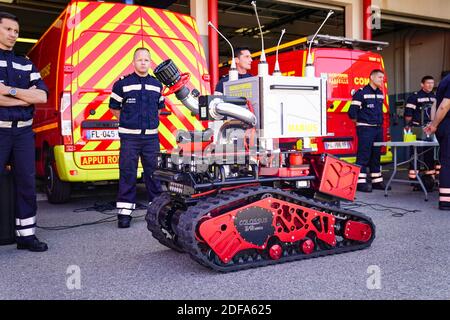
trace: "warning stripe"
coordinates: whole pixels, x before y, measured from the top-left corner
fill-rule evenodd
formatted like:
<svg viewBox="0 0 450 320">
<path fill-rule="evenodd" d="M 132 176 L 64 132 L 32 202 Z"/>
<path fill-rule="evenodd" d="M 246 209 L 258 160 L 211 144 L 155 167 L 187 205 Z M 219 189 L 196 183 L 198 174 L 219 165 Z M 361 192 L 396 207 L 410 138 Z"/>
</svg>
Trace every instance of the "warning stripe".
<svg viewBox="0 0 450 320">
<path fill-rule="evenodd" d="M 78 46 L 78 42 L 83 30 L 91 29 L 95 26 L 97 30 L 105 22 L 100 18 L 103 16 L 110 10 L 117 10 L 113 4 L 101 3 L 103 4 L 92 4 L 79 11 L 71 21 L 69 21 L 69 25 L 73 31 L 73 37 L 68 40 L 67 47 L 73 44 L 76 49 Z"/>
<path fill-rule="evenodd" d="M 177 65 L 179 69 L 183 71 L 182 67 L 186 68 L 184 72 L 189 71 L 191 75 L 197 77 L 199 72 L 197 62 L 198 59 L 190 54 L 191 51 L 195 50 L 193 43 L 179 40 L 179 38 L 183 39 L 185 37 L 175 30 L 170 30 L 166 22 L 167 20 L 157 14 L 153 11 L 145 10 L 143 11 L 147 14 L 143 14 L 143 23 L 145 22 L 150 25 L 143 27 L 145 33 L 152 29 L 154 33 L 149 33 L 150 36 L 157 36 L 159 38 L 153 37 L 148 40 L 152 40 L 161 46 L 159 47 L 167 52 L 172 52 L 174 56 L 178 57 L 180 61 L 183 61 L 182 66 Z M 164 42 L 160 37 L 165 34 L 169 39 L 165 38 Z M 196 87 L 200 87 L 200 82 L 197 83 L 193 82 Z M 186 58 L 186 54 L 190 55 L 191 59 Z M 189 43 L 189 47 L 185 45 Z M 145 37 L 144 40 L 147 40 Z"/>
<path fill-rule="evenodd" d="M 128 34 L 112 34 L 104 42 L 100 44 L 96 50 L 89 54 L 90 57 L 93 53 L 97 58 L 89 60 L 86 59 L 75 68 L 83 70 L 78 76 L 78 85 L 81 87 L 90 87 L 86 85 L 88 81 L 93 82 L 92 78 L 96 74 L 98 78 L 106 74 L 99 71 L 108 70 L 108 75 L 112 71 L 104 68 L 104 64 L 109 61 L 113 60 L 113 58 L 121 52 L 130 52 L 136 45 L 140 45 L 141 41 L 136 35 Z M 135 32 L 139 30 L 139 27 L 133 27 L 128 28 L 128 32 Z M 132 60 L 130 56 L 127 56 L 128 61 L 127 65 L 130 65 Z M 113 76 L 116 77 L 117 73 Z M 83 52 L 81 49 L 79 52 Z"/>
<path fill-rule="evenodd" d="M 67 45 L 73 45 L 78 48 L 78 42 L 81 35 L 85 30 L 94 29 L 98 30 L 102 26 L 104 25 L 106 20 L 101 18 L 109 12 L 114 13 L 118 11 L 119 9 L 111 3 L 104 3 L 100 4 L 91 4 L 87 6 L 83 9 L 78 11 L 72 22 L 73 38 Z"/>
<path fill-rule="evenodd" d="M 190 124 L 191 128 L 187 129 L 191 130 L 195 128 L 202 131 L 203 127 L 198 120 L 190 115 L 190 111 L 184 106 L 172 95 L 168 100 L 173 102 L 171 103 L 179 105 L 173 109 L 172 107 L 174 113 L 179 117 L 183 114 L 183 118 L 185 118 Z M 165 53 L 171 51 L 165 51 L 165 52 L 161 50 L 158 43 L 149 44 L 153 39 L 146 38 L 145 41 L 149 46 L 153 48 L 153 55 L 157 57 L 151 57 L 154 62 L 158 64 L 162 62 L 168 58 L 171 58 L 178 67 L 183 72 L 181 65 L 183 65 L 182 61 L 176 57 L 172 56 L 168 57 Z M 195 74 L 191 74 L 190 82 L 186 85 L 191 88 L 197 88 L 199 83 L 199 79 L 195 77 Z"/>
<path fill-rule="evenodd" d="M 85 43 L 78 50 L 80 59 L 77 64 L 81 64 L 85 61 L 93 62 L 91 61 L 96 58 L 96 53 L 108 47 L 119 35 L 124 33 L 135 33 L 140 31 L 139 18 L 139 11 L 135 9 L 133 13 L 129 10 L 122 10 L 117 15 L 123 18 L 123 24 L 113 24 L 109 23 L 105 25 L 98 31 L 85 33 L 82 39 Z M 84 52 L 91 53 L 85 55 Z"/>
<path fill-rule="evenodd" d="M 140 46 L 140 36 L 135 36 L 141 31 L 140 14 L 144 12 L 142 24 L 143 32 L 165 39 L 144 37 L 144 42 L 151 47 L 152 62 L 158 64 L 170 56 L 182 71 L 191 73 L 191 82 L 189 86 L 197 88 L 204 92 L 209 92 L 208 87 L 199 75 L 206 70 L 204 65 L 205 55 L 203 48 L 199 44 L 199 39 L 196 26 L 192 18 L 162 11 L 158 12 L 145 8 L 141 10 L 134 6 L 119 6 L 115 4 L 98 4 L 92 5 L 84 4 L 76 10 L 77 19 L 82 22 L 74 29 L 65 52 L 73 53 L 67 56 L 67 62 L 74 60 L 74 74 L 78 76 L 78 83 L 66 83 L 66 90 L 73 88 L 72 93 L 73 105 L 74 141 L 85 143 L 81 136 L 81 122 L 86 119 L 91 120 L 103 120 L 114 119 L 108 107 L 109 95 L 89 92 L 80 95 L 81 90 L 110 88 L 117 79 L 117 74 L 122 74 L 131 67 L 129 56 L 135 48 L 129 49 L 134 43 L 134 47 Z M 173 97 L 168 97 L 167 104 L 171 107 L 173 114 L 166 117 L 161 117 L 160 134 L 161 145 L 167 148 L 176 145 L 174 133 L 177 129 L 192 130 L 204 130 L 202 123 L 192 116 L 187 108 L 183 106 Z M 116 150 L 120 145 L 120 141 L 89 141 L 80 149 L 84 151 L 105 150 Z M 107 32 L 89 33 L 82 34 L 85 29 L 93 29 Z M 114 56 L 123 57 L 118 63 Z M 89 114 L 90 109 L 96 111 L 94 115 Z M 134 35 L 124 35 L 124 32 L 134 33 Z M 111 32 L 116 32 L 120 35 L 112 35 Z M 101 70 L 109 70 L 106 74 Z"/>
<path fill-rule="evenodd" d="M 339 105 L 343 102 L 340 100 L 336 100 L 332 102 L 332 107 L 329 107 L 327 110 L 327 112 L 334 112 L 338 109 Z"/>
</svg>

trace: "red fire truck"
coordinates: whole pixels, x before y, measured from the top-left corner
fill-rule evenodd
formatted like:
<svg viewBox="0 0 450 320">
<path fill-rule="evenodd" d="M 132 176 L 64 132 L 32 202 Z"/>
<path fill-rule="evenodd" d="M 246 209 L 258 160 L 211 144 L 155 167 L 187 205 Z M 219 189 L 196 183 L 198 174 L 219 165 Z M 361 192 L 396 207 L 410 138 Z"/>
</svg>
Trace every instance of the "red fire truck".
<svg viewBox="0 0 450 320">
<path fill-rule="evenodd" d="M 370 71 L 374 69 L 384 70 L 384 64 L 382 56 L 376 52 L 389 45 L 384 42 L 357 40 L 334 36 L 318 35 L 314 41 L 311 52 L 314 61 L 316 76 L 326 75 L 328 79 L 327 98 L 327 128 L 328 136 L 311 139 L 311 146 L 316 149 L 318 153 L 328 153 L 333 154 L 354 163 L 357 149 L 356 127 L 347 115 L 351 102 L 353 93 L 360 88 L 368 84 Z M 282 74 L 286 76 L 304 76 L 310 37 L 305 37 L 285 44 L 279 47 L 279 63 Z M 385 99 L 383 107 L 384 117 L 383 129 L 385 141 L 390 141 L 389 122 L 389 103 L 387 77 L 385 78 L 384 89 Z M 382 163 L 392 162 L 392 154 L 389 149 L 382 148 Z M 256 75 L 260 52 L 252 54 L 255 59 L 252 65 L 251 74 Z M 275 60 L 275 54 L 266 56 L 270 72 L 274 70 Z M 220 65 L 220 75 L 228 73 L 228 63 Z M 275 53 L 276 47 L 265 50 L 266 54 Z"/>
<path fill-rule="evenodd" d="M 132 54 L 137 47 L 148 47 L 151 53 L 152 69 L 166 59 L 171 59 L 183 70 L 191 74 L 189 85 L 206 95 L 210 91 L 208 82 L 205 56 L 194 19 L 189 16 L 152 8 L 125 4 L 81 1 L 72 1 L 27 55 L 39 69 L 50 91 L 47 104 L 36 105 L 34 128 L 36 135 L 37 175 L 46 178 L 46 190 L 49 201 L 53 203 L 65 202 L 70 198 L 71 184 L 79 183 L 117 180 L 119 176 L 118 161 L 120 143 L 118 135 L 118 122 L 108 108 L 112 84 L 122 76 L 132 72 Z M 176 145 L 176 133 L 177 129 L 190 130 L 203 130 L 205 125 L 194 116 L 172 95 L 165 101 L 170 111 L 160 117 L 160 140 L 162 149 L 169 149 Z"/>
</svg>

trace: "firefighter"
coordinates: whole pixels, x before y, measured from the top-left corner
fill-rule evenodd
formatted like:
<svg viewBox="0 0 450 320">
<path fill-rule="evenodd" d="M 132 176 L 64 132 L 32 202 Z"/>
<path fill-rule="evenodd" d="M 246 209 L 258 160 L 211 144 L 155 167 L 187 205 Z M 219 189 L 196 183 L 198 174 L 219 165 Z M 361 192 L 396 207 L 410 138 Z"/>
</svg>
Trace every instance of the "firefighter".
<svg viewBox="0 0 450 320">
<path fill-rule="evenodd" d="M 251 53 L 248 47 L 239 47 L 234 50 L 236 66 L 238 73 L 238 79 L 248 78 L 253 76 L 247 71 L 251 70 L 251 65 L 253 60 L 251 56 Z M 223 83 L 229 80 L 228 74 L 222 77 L 217 84 L 215 90 L 214 95 L 222 95 L 224 91 Z"/>
<path fill-rule="evenodd" d="M 450 109 L 450 73 L 443 78 L 438 87 L 436 94 L 436 102 L 437 108 L 435 116 L 431 123 L 427 125 L 424 129 L 425 134 L 430 135 L 435 133 L 440 146 L 440 153 L 439 155 L 441 167 L 439 178 L 439 210 L 450 210 L 450 113 L 448 112 Z"/>
<path fill-rule="evenodd" d="M 139 48 L 134 52 L 133 61 L 134 72 L 118 80 L 113 86 L 109 107 L 111 111 L 119 120 L 119 133 L 121 144 L 119 162 L 120 175 L 118 196 L 116 206 L 118 210 L 118 228 L 128 228 L 132 219 L 131 215 L 136 205 L 136 187 L 138 160 L 140 156 L 144 171 L 143 176 L 150 203 L 161 191 L 159 181 L 153 180 L 152 176 L 157 163 L 157 154 L 160 150 L 158 133 L 159 117 L 159 110 L 164 107 L 164 98 L 161 94 L 162 84 L 155 78 L 149 75 L 150 63 L 151 63 L 149 50 L 145 48 Z"/>
<path fill-rule="evenodd" d="M 433 76 L 424 76 L 421 81 L 421 91 L 416 92 L 407 99 L 407 103 L 405 107 L 404 120 L 405 118 L 405 130 L 408 131 L 413 127 L 423 127 L 431 121 L 431 111 L 433 106 L 436 102 L 436 97 L 432 90 L 433 90 L 435 82 Z M 435 164 L 434 157 L 434 147 L 427 147 L 425 148 L 418 148 L 418 153 L 423 155 L 423 162 L 426 168 L 423 173 L 425 179 L 429 179 L 429 181 L 434 181 L 434 176 L 436 172 L 434 168 Z M 414 170 L 412 162 L 410 163 L 409 174 L 409 179 L 416 179 L 417 172 Z M 420 190 L 419 186 L 415 186 L 413 190 Z M 434 183 L 429 184 L 434 186 Z M 413 148 L 411 146 L 411 153 Z"/>
<path fill-rule="evenodd" d="M 357 190 L 364 192 L 370 192 L 375 189 L 385 190 L 380 166 L 381 148 L 373 146 L 374 142 L 383 142 L 383 136 L 382 126 L 383 122 L 383 107 L 384 95 L 382 90 L 384 82 L 384 71 L 375 68 L 370 74 L 369 84 L 355 92 L 349 111 L 350 118 L 355 122 L 358 140 L 358 148 L 357 152 L 356 163 L 361 166 L 361 170 L 358 181 Z M 368 177 L 367 169 L 371 172 Z"/>
<path fill-rule="evenodd" d="M 35 149 L 34 134 L 32 127 L 34 108 L 34 103 L 46 103 L 48 90 L 35 66 L 25 57 L 16 55 L 13 49 L 19 33 L 19 23 L 17 17 L 5 12 L 0 12 L 0 170 L 4 170 L 7 163 L 11 163 L 14 177 L 16 191 L 15 210 L 17 248 L 37 252 L 42 252 L 48 249 L 47 244 L 38 240 L 35 235 L 37 206 L 36 201 L 35 176 Z"/>
</svg>

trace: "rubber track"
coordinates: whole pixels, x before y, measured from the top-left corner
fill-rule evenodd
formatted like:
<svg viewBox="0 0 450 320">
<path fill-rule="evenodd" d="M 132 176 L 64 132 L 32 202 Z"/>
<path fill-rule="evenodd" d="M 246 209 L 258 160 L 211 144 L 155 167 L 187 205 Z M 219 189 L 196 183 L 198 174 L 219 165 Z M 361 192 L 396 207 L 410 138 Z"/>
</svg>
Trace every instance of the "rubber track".
<svg viewBox="0 0 450 320">
<path fill-rule="evenodd" d="M 218 194 L 204 199 L 197 204 L 188 208 L 186 212 L 182 214 L 177 228 L 178 242 L 182 247 L 185 252 L 189 253 L 192 259 L 204 266 L 220 272 L 229 272 L 270 265 L 311 258 L 359 250 L 369 247 L 375 237 L 375 226 L 370 218 L 360 213 L 335 207 L 309 199 L 294 194 L 270 187 L 248 187 L 227 192 L 222 194 Z M 321 208 L 331 214 L 335 213 L 345 217 L 347 221 L 351 219 L 368 223 L 372 229 L 372 238 L 366 243 L 345 246 L 340 248 L 324 249 L 320 250 L 308 255 L 297 253 L 299 254 L 285 256 L 277 260 L 265 259 L 240 263 L 231 263 L 226 265 L 222 263 L 216 264 L 211 260 L 201 251 L 197 244 L 198 242 L 195 236 L 196 227 L 201 217 L 205 215 L 212 210 L 230 203 L 254 196 L 265 194 L 269 193 L 283 200 L 291 202 L 308 207 Z"/>
<path fill-rule="evenodd" d="M 147 229 L 152 233 L 153 237 L 159 241 L 159 242 L 165 246 L 175 250 L 179 252 L 185 252 L 175 243 L 174 239 L 168 238 L 161 228 L 158 219 L 158 213 L 167 205 L 171 202 L 170 194 L 166 193 L 163 193 L 155 199 L 149 207 L 146 214 L 145 218 L 147 222 Z"/>
</svg>

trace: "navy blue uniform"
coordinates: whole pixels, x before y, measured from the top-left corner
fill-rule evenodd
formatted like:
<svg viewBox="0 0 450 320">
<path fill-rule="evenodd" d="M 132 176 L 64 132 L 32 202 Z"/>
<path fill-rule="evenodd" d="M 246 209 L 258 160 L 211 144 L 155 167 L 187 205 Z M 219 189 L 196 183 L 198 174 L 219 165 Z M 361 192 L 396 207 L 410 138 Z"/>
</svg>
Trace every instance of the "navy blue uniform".
<svg viewBox="0 0 450 320">
<path fill-rule="evenodd" d="M 114 84 L 112 91 L 109 107 L 121 111 L 120 115 L 119 132 L 121 143 L 119 163 L 120 174 L 119 185 L 119 192 L 117 200 L 117 206 L 120 215 L 130 215 L 135 208 L 136 198 L 136 185 L 138 161 L 140 156 L 144 171 L 143 176 L 150 202 L 162 191 L 159 182 L 151 178 L 156 167 L 158 152 L 160 151 L 158 133 L 159 118 L 158 111 L 164 107 L 164 98 L 161 94 L 162 84 L 155 78 L 151 76 L 141 77 L 135 73 L 123 77 Z"/>
<path fill-rule="evenodd" d="M 439 205 L 440 209 L 450 209 L 450 112 L 447 112 L 446 116 L 439 125 L 436 132 L 436 136 L 440 146 L 440 152 L 439 157 L 441 165 L 441 169 L 439 177 L 440 196 L 439 201 Z M 436 92 L 437 108 L 438 108 L 444 99 L 450 99 L 450 75 L 447 75 L 440 83 Z"/>
<path fill-rule="evenodd" d="M 412 117 L 411 123 L 406 123 L 407 126 L 416 127 L 420 127 L 425 125 L 431 121 L 431 112 L 432 106 L 436 101 L 436 95 L 432 92 L 426 92 L 421 90 L 408 97 L 404 115 L 406 117 Z M 436 172 L 434 168 L 435 164 L 434 157 L 434 148 L 430 147 L 423 148 L 417 148 L 418 154 L 423 154 L 423 162 L 425 166 L 424 174 L 433 176 Z M 414 169 L 412 163 L 410 163 L 409 172 L 409 178 L 414 179 L 416 178 L 417 173 Z M 410 147 L 410 153 L 412 154 L 414 148 Z"/>
<path fill-rule="evenodd" d="M 34 106 L 20 107 L 4 107 L 0 105 L 0 170 L 4 170 L 5 166 L 9 161 L 12 165 L 16 190 L 16 204 L 15 208 L 16 222 L 16 234 L 18 240 L 35 235 L 36 217 L 36 212 L 37 208 L 36 201 L 35 178 L 35 150 L 34 133 L 32 129 L 32 121 L 34 113 Z M 48 93 L 48 89 L 42 79 L 39 72 L 32 62 L 25 57 L 16 55 L 13 51 L 0 50 L 0 81 L 7 86 L 23 89 L 28 89 L 34 86 Z"/>
<path fill-rule="evenodd" d="M 359 184 L 366 184 L 370 181 L 367 178 L 367 169 L 370 169 L 371 183 L 380 183 L 383 181 L 380 164 L 381 148 L 373 146 L 374 142 L 383 142 L 383 136 L 382 128 L 383 120 L 383 108 L 384 94 L 378 87 L 375 91 L 370 85 L 366 86 L 358 90 L 353 96 L 352 102 L 349 111 L 349 115 L 351 119 L 356 120 L 356 128 L 358 140 L 358 146 L 356 163 L 361 166 L 361 172 L 358 181 Z"/>
<path fill-rule="evenodd" d="M 224 75 L 219 81 L 216 86 L 215 91 L 218 92 L 224 93 L 224 83 L 228 81 L 229 81 L 229 75 L 227 74 L 228 75 Z M 252 77 L 252 75 L 247 73 L 245 74 L 238 74 L 238 79 L 249 78 L 247 77 Z"/>
</svg>

